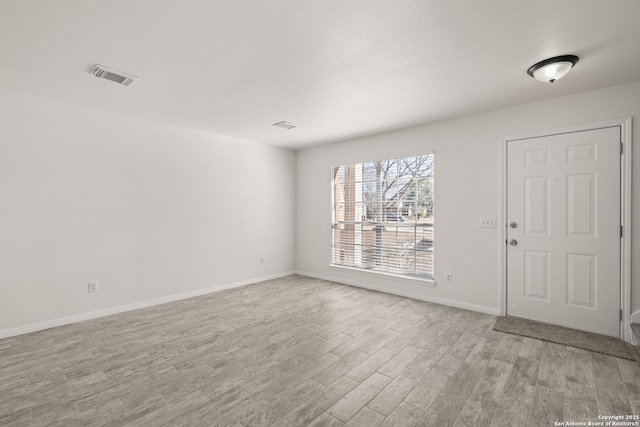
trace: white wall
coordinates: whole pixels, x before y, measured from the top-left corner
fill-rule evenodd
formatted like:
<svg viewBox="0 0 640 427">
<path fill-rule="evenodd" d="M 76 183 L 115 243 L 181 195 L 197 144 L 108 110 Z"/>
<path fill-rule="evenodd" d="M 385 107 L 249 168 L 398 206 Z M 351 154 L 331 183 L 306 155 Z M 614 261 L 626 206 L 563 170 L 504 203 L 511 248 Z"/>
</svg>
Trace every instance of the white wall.
<svg viewBox="0 0 640 427">
<path fill-rule="evenodd" d="M 501 139 L 506 136 L 632 116 L 637 129 L 640 116 L 640 82 L 613 87 L 500 110 L 307 149 L 297 153 L 297 270 L 301 273 L 369 287 L 498 314 L 500 306 L 500 238 L 498 229 L 479 229 L 478 217 L 501 217 Z M 415 154 L 426 153 L 436 151 L 435 166 L 435 266 L 437 286 L 431 287 L 401 278 L 393 278 L 329 267 L 331 250 L 330 227 L 330 168 L 336 165 Z M 633 219 L 632 250 L 636 261 L 640 252 L 640 132 L 636 129 L 634 138 Z M 634 262 L 632 270 L 632 311 L 640 310 L 640 262 Z M 447 272 L 453 273 L 453 281 L 447 284 L 443 278 Z"/>
<path fill-rule="evenodd" d="M 149 301 L 268 278 L 295 270 L 295 153 L 280 149 L 7 91 L 0 91 L 0 336 L 37 328 L 57 321 Z M 89 295 L 86 283 L 97 279 L 100 291 Z"/>
<path fill-rule="evenodd" d="M 610 88 L 303 150 L 295 154 L 289 151 L 22 94 L 0 90 L 0 337 L 62 321 L 188 294 L 250 282 L 296 270 L 304 273 L 497 313 L 499 308 L 499 231 L 477 228 L 478 216 L 500 217 L 500 143 L 503 136 L 628 116 L 640 118 L 640 82 Z M 429 287 L 404 280 L 330 268 L 330 167 L 340 164 L 428 152 L 436 149 L 436 287 Z M 637 261 L 640 248 L 640 137 L 634 132 L 633 253 Z M 640 263 L 634 262 L 632 273 L 632 311 L 640 311 Z M 87 281 L 98 280 L 99 292 L 87 293 Z M 443 282 L 445 272 L 453 272 L 453 283 Z"/>
</svg>

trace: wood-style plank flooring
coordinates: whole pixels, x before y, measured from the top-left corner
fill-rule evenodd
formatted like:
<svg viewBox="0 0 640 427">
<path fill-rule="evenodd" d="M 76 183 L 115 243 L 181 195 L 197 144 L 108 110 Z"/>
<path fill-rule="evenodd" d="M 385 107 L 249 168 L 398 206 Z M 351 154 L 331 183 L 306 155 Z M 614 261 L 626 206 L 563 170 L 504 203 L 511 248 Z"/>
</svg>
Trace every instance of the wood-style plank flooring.
<svg viewBox="0 0 640 427">
<path fill-rule="evenodd" d="M 209 295 L 0 340 L 0 426 L 8 426 L 367 426 L 553 426 L 555 421 L 598 421 L 598 415 L 640 415 L 640 363 L 491 330 L 492 316 L 298 276 L 288 277 Z"/>
</svg>

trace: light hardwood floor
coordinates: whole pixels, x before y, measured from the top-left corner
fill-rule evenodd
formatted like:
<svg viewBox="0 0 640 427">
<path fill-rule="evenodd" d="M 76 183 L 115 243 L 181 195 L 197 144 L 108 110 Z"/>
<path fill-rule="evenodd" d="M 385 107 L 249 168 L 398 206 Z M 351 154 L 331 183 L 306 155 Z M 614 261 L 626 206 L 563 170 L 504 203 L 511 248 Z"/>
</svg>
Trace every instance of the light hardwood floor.
<svg viewBox="0 0 640 427">
<path fill-rule="evenodd" d="M 16 337 L 0 340 L 0 426 L 8 426 L 284 426 L 553 426 L 555 421 L 598 421 L 598 415 L 640 415 L 640 363 L 494 331 L 492 316 L 298 276 L 291 276 L 254 285 Z"/>
</svg>

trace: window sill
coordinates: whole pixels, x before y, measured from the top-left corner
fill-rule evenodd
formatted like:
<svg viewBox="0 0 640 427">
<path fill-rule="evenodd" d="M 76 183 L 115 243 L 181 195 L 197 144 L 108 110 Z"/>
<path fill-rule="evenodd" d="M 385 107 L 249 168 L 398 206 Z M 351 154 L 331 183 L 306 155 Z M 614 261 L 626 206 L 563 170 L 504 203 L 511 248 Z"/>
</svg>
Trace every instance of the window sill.
<svg viewBox="0 0 640 427">
<path fill-rule="evenodd" d="M 329 268 L 337 270 L 348 271 L 362 273 L 373 276 L 383 276 L 390 277 L 404 281 L 414 284 L 432 287 L 436 287 L 436 282 L 433 278 L 421 277 L 414 277 L 410 276 L 391 273 L 388 272 L 364 269 L 346 266 L 335 264 L 329 264 Z"/>
</svg>

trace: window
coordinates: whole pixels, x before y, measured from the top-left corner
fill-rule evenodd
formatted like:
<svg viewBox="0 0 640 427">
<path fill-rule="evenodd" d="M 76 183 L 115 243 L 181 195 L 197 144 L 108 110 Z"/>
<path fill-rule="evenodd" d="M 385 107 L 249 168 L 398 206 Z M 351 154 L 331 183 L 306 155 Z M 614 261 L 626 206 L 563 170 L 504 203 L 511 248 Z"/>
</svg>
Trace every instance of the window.
<svg viewBox="0 0 640 427">
<path fill-rule="evenodd" d="M 433 279 L 433 224 L 434 158 L 433 154 L 410 157 L 344 165 L 334 168 L 332 174 L 332 265 L 349 267 L 378 272 L 428 279 Z"/>
</svg>

